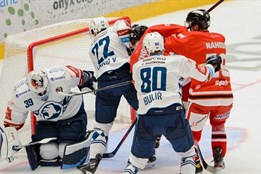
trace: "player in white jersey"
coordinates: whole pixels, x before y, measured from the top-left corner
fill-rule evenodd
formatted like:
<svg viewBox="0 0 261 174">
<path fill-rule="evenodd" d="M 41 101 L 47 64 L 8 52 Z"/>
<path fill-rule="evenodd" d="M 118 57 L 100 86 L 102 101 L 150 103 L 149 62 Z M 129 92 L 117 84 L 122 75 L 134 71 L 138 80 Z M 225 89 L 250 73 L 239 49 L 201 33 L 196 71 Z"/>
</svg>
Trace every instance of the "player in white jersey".
<svg viewBox="0 0 261 174">
<path fill-rule="evenodd" d="M 11 159 L 13 151 L 9 149 L 14 149 L 13 146 L 20 146 L 19 139 L 8 136 L 9 135 L 17 135 L 16 130 L 22 128 L 28 116 L 29 112 L 32 112 L 37 119 L 36 132 L 32 137 L 33 142 L 42 140 L 46 138 L 54 137 L 57 139 L 52 142 L 40 145 L 32 145 L 26 148 L 30 165 L 33 170 L 37 168 L 40 165 L 61 165 L 59 164 L 70 166 L 79 165 L 79 160 L 83 163 L 86 156 L 86 151 L 81 159 L 75 159 L 73 158 L 79 158 L 79 153 L 70 156 L 72 163 L 63 161 L 64 148 L 69 142 L 70 144 L 84 141 L 86 139 L 87 117 L 85 110 L 82 96 L 78 96 L 70 97 L 61 95 L 56 92 L 61 91 L 69 94 L 70 89 L 78 86 L 79 88 L 88 87 L 92 87 L 92 84 L 95 79 L 92 71 L 84 71 L 71 66 L 62 67 L 58 66 L 43 70 L 36 70 L 32 71 L 23 79 L 14 86 L 14 92 L 13 96 L 8 103 L 4 124 L 5 128 L 0 133 L 3 138 L 3 142 L 8 142 L 9 146 L 5 148 L 0 148 L 0 152 L 4 152 L 7 155 L 0 157 Z"/>
<path fill-rule="evenodd" d="M 139 24 L 136 24 L 132 25 L 132 26 L 130 30 L 130 41 L 134 51 L 134 49 L 135 49 L 141 38 L 147 29 L 148 27 L 144 25 Z M 146 168 L 150 168 L 154 166 L 156 161 L 156 154 L 155 156 L 156 150 L 153 156 L 151 156 L 148 160 L 148 164 L 147 162 Z M 155 143 L 155 149 L 159 147 L 160 141 L 160 137 L 161 139 L 160 135 L 158 138 L 157 136 L 157 139 Z M 142 52 L 141 53 L 141 57 L 147 54 Z"/>
<path fill-rule="evenodd" d="M 203 66 L 196 65 L 194 61 L 179 55 L 171 56 L 163 56 L 164 46 L 163 37 L 157 32 L 153 32 L 145 35 L 143 42 L 143 49 L 147 51 L 149 57 L 144 58 L 135 63 L 133 67 L 133 78 L 137 92 L 139 107 L 137 111 L 138 115 L 138 122 L 136 126 L 131 152 L 129 159 L 129 163 L 124 171 L 124 174 L 138 174 L 145 166 L 149 157 L 153 155 L 155 139 L 159 136 L 164 135 L 168 141 L 172 144 L 173 149 L 181 156 L 181 174 L 194 174 L 195 170 L 193 140 L 192 134 L 189 123 L 185 118 L 184 110 L 182 105 L 181 96 L 181 79 L 189 77 L 197 79 L 201 83 L 208 81 L 220 67 L 221 61 L 221 57 L 217 56 L 211 57 L 207 60 L 207 64 Z"/>
<path fill-rule="evenodd" d="M 96 71 L 96 76 L 98 84 L 98 88 L 102 88 L 111 85 L 133 80 L 130 71 L 129 60 L 129 56 L 131 52 L 130 33 L 130 21 L 120 20 L 114 23 L 113 27 L 109 27 L 108 21 L 103 17 L 93 18 L 89 25 L 92 41 L 89 52 L 90 57 Z M 100 91 L 96 93 L 96 98 L 94 132 L 90 150 L 90 161 L 86 164 L 83 165 L 78 169 L 82 171 L 87 171 L 94 174 L 103 155 L 106 151 L 109 132 L 111 129 L 116 116 L 118 107 L 122 96 L 124 96 L 129 104 L 137 111 L 138 103 L 135 89 L 132 83 L 124 86 L 116 88 Z"/>
</svg>

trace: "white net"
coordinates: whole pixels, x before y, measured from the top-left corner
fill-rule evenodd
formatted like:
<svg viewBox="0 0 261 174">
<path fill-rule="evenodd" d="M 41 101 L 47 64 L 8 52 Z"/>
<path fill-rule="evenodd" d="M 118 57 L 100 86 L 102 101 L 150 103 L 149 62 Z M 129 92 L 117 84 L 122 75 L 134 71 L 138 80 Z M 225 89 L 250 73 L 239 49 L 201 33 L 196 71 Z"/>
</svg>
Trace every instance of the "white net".
<svg viewBox="0 0 261 174">
<path fill-rule="evenodd" d="M 13 86 L 16 82 L 24 77 L 28 73 L 27 56 L 28 46 L 34 42 L 59 36 L 63 34 L 88 27 L 89 19 L 83 19 L 79 20 L 71 21 L 52 25 L 9 36 L 5 39 L 5 56 L 0 81 L 0 97 L 1 101 L 0 110 L 0 126 L 3 126 L 4 117 L 7 103 L 12 93 Z M 94 70 L 92 63 L 88 55 L 88 51 L 90 43 L 88 32 L 83 32 L 83 33 L 64 38 L 54 41 L 50 41 L 46 44 L 34 48 L 33 53 L 34 57 L 34 69 L 42 69 L 53 66 L 60 65 L 64 66 L 67 65 L 71 65 L 86 70 Z M 124 98 L 122 100 L 118 110 L 117 120 L 130 122 L 130 108 Z M 88 94 L 84 95 L 85 103 L 85 109 L 87 110 L 88 118 L 92 118 L 95 109 L 94 104 L 94 95 Z M 27 122 L 23 129 L 20 132 L 20 138 L 24 140 L 26 139 L 24 138 L 30 136 L 30 117 L 28 117 Z"/>
</svg>

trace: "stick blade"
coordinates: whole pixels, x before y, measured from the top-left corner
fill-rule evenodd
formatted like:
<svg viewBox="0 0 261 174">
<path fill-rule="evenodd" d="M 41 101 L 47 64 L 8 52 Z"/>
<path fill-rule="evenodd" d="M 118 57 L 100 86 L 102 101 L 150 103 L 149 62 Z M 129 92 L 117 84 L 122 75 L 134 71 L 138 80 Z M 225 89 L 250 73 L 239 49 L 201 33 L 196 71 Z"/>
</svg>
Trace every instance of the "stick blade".
<svg viewBox="0 0 261 174">
<path fill-rule="evenodd" d="M 203 157 L 202 153 L 199 146 L 196 148 L 198 149 L 198 153 L 204 168 L 205 169 L 210 172 L 214 174 L 221 174 L 217 172 L 221 171 L 217 168 L 215 168 L 215 167 L 208 164 L 206 162 Z"/>
</svg>

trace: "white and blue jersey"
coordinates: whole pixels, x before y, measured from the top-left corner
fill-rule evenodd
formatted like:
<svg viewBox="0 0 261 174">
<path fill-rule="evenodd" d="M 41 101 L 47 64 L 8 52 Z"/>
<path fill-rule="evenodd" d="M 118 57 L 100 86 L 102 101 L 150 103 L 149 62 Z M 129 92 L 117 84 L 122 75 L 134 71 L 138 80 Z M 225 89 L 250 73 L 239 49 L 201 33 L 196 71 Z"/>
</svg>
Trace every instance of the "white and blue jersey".
<svg viewBox="0 0 261 174">
<path fill-rule="evenodd" d="M 135 85 L 139 102 L 139 107 L 137 113 L 142 115 L 147 113 L 149 109 L 156 108 L 164 108 L 169 106 L 175 103 L 181 104 L 181 91 L 182 83 L 180 79 L 190 77 L 194 78 L 199 81 L 204 81 L 208 80 L 214 71 L 212 66 L 196 66 L 195 62 L 180 55 L 170 56 L 157 55 L 155 56 L 151 56 L 140 60 L 134 64 L 133 69 L 133 80 L 135 81 Z"/>
<path fill-rule="evenodd" d="M 56 91 L 62 91 L 66 93 L 70 92 L 72 88 L 83 83 L 83 72 L 79 69 L 72 67 L 68 66 L 66 67 L 56 67 L 50 68 L 45 71 L 47 75 L 49 84 L 48 89 L 48 94 L 46 98 L 42 98 L 34 94 L 29 88 L 26 82 L 26 79 L 23 79 L 14 86 L 14 90 L 12 99 L 8 103 L 8 107 L 5 120 L 5 125 L 14 126 L 18 128 L 23 125 L 28 115 L 29 111 L 34 113 L 38 121 L 43 120 L 57 122 L 55 121 L 64 120 L 72 117 L 77 114 L 81 106 L 83 101 L 82 96 L 77 96 L 71 97 L 60 95 Z"/>
<path fill-rule="evenodd" d="M 126 45 L 122 42 L 127 39 L 128 41 L 128 38 L 123 38 L 118 35 L 116 26 L 114 27 L 110 27 L 107 29 L 99 33 L 93 40 L 90 47 L 89 54 L 95 69 L 96 73 L 96 77 L 98 80 L 100 76 L 105 73 L 109 71 L 115 70 L 127 63 L 129 63 L 129 57 Z"/>
</svg>

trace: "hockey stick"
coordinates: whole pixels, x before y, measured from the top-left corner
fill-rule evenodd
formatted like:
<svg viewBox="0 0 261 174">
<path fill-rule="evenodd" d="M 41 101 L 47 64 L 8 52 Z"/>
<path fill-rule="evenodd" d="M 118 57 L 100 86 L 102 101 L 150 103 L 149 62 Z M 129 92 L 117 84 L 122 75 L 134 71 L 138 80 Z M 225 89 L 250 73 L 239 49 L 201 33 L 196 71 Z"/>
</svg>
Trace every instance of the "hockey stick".
<svg viewBox="0 0 261 174">
<path fill-rule="evenodd" d="M 105 153 L 103 154 L 103 158 L 110 158 L 114 157 L 117 152 L 123 143 L 126 139 L 129 134 L 135 125 L 137 121 L 137 118 L 136 118 L 127 131 L 117 146 L 113 151 L 109 153 Z"/>
<path fill-rule="evenodd" d="M 225 0 L 220 0 L 211 7 L 207 10 L 208 13 L 212 11 L 214 9 Z"/>
<path fill-rule="evenodd" d="M 201 151 L 199 145 L 197 147 L 199 156 L 202 162 L 204 169 L 205 169 L 210 172 L 214 174 L 221 174 L 221 170 L 223 169 L 219 168 L 215 168 L 215 167 L 208 164 L 206 162 L 204 159 Z"/>
<path fill-rule="evenodd" d="M 31 146 L 29 145 L 43 144 L 49 143 L 49 142 L 58 139 L 55 137 L 51 137 L 49 138 L 45 138 L 40 141 L 38 141 L 27 144 L 19 146 L 14 146 L 13 149 L 15 150 L 19 150 L 23 148 L 24 147 Z"/>
<path fill-rule="evenodd" d="M 34 142 L 27 144 L 19 146 L 14 146 L 13 145 L 12 150 L 17 151 L 21 150 L 24 146 L 25 147 L 32 145 L 39 144 L 45 144 L 49 142 L 58 139 L 55 137 L 50 137 L 52 138 L 47 138 L 43 139 L 40 141 Z M 0 162 L 7 160 L 9 161 L 9 163 L 13 161 L 14 160 L 13 156 L 12 156 L 10 157 L 9 157 L 5 159 L 1 159 Z M 16 156 L 14 153 L 13 155 Z"/>
<path fill-rule="evenodd" d="M 96 170 L 98 166 L 98 165 L 102 158 L 109 158 L 114 157 L 120 147 L 126 139 L 129 134 L 133 128 L 137 121 L 137 118 L 136 118 L 127 131 L 117 146 L 112 152 L 108 153 L 104 153 L 101 159 L 101 156 L 98 157 L 100 158 L 96 160 L 98 160 L 96 164 L 95 164 L 96 166 L 93 165 L 93 167 L 90 163 L 90 165 L 87 163 L 82 165 L 76 168 L 82 172 L 82 174 L 93 174 Z M 97 154 L 96 157 L 97 159 Z"/>
<path fill-rule="evenodd" d="M 116 84 L 111 85 L 97 89 L 90 91 L 78 92 L 64 93 L 60 91 L 57 92 L 58 94 L 66 96 L 71 96 L 69 97 L 81 95 L 85 94 L 92 93 L 100 91 L 109 89 L 114 88 L 115 88 L 127 85 L 132 83 L 132 81 L 127 81 L 125 82 L 124 82 Z"/>
</svg>

